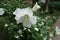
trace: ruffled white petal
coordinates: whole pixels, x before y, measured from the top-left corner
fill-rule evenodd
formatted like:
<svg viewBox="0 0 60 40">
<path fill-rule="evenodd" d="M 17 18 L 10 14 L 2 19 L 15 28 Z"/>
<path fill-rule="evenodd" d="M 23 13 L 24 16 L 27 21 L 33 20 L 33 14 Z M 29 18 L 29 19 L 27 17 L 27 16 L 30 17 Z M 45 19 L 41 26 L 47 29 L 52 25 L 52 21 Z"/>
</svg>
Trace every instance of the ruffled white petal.
<svg viewBox="0 0 60 40">
<path fill-rule="evenodd" d="M 35 16 L 31 16 L 30 19 L 31 24 L 36 24 L 37 22 L 37 17 Z"/>
<path fill-rule="evenodd" d="M 20 17 L 24 15 L 23 12 L 23 10 L 19 8 L 18 8 L 12 13 L 18 17 Z"/>
<path fill-rule="evenodd" d="M 23 26 L 26 27 L 30 28 L 31 27 L 31 23 L 29 22 L 25 22 L 24 21 Z"/>
<path fill-rule="evenodd" d="M 13 14 L 17 16 L 24 16 L 26 14 L 30 16 L 34 15 L 33 14 L 32 10 L 29 8 L 25 8 L 23 9 L 17 8 Z"/>
<path fill-rule="evenodd" d="M 24 20 L 22 16 L 20 17 L 15 17 L 15 18 L 17 22 L 17 24 L 22 23 Z"/>
</svg>

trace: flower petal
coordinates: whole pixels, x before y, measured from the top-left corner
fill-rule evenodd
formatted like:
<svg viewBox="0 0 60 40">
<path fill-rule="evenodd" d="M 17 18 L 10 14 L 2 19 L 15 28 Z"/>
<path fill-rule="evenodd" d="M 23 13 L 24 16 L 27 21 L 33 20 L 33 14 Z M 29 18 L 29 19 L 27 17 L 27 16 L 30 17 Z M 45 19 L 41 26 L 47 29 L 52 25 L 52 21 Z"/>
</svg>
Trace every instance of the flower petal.
<svg viewBox="0 0 60 40">
<path fill-rule="evenodd" d="M 4 9 L 2 8 L 0 8 L 0 15 L 3 15 L 4 13 Z"/>
<path fill-rule="evenodd" d="M 30 16 L 30 20 L 31 24 L 36 24 L 37 22 L 37 16 L 32 16 L 31 18 Z"/>
<path fill-rule="evenodd" d="M 25 8 L 23 9 L 17 8 L 13 14 L 17 16 L 24 16 L 26 14 L 30 16 L 34 14 L 33 13 L 31 9 L 29 8 Z"/>
<path fill-rule="evenodd" d="M 22 9 L 18 8 L 13 12 L 14 15 L 19 16 L 19 17 L 23 15 L 22 11 L 23 13 Z"/>
<path fill-rule="evenodd" d="M 22 23 L 23 22 L 23 18 L 21 17 L 15 17 L 15 18 L 17 22 L 17 24 Z"/>
<path fill-rule="evenodd" d="M 24 21 L 23 24 L 23 26 L 30 28 L 31 27 L 31 23 L 28 21 Z"/>
</svg>

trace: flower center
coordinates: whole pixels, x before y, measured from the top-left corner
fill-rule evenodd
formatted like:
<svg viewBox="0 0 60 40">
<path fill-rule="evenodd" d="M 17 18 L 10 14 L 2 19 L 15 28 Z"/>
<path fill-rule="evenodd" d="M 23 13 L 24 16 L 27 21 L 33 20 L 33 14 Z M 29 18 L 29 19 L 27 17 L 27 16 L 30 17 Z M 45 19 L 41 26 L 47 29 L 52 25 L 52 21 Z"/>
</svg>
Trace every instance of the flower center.
<svg viewBox="0 0 60 40">
<path fill-rule="evenodd" d="M 24 19 L 26 22 L 29 18 L 29 16 L 27 15 L 26 16 L 25 14 Z"/>
</svg>

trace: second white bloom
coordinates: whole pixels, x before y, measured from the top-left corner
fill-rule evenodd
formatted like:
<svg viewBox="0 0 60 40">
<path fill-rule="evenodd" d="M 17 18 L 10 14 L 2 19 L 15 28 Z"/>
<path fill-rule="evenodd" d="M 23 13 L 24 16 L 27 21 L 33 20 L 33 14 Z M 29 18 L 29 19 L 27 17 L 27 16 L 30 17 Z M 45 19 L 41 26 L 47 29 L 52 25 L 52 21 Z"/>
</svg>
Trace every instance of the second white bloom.
<svg viewBox="0 0 60 40">
<path fill-rule="evenodd" d="M 3 15 L 4 13 L 4 8 L 0 8 L 0 15 Z"/>
<path fill-rule="evenodd" d="M 56 26 L 56 35 L 60 35 L 60 30 L 58 26 Z"/>
<path fill-rule="evenodd" d="M 17 8 L 14 12 L 13 14 L 16 15 L 15 19 L 17 22 L 17 24 L 22 23 L 24 25 L 22 26 L 29 27 L 30 29 L 31 25 L 36 24 L 37 20 L 37 17 L 35 16 L 33 16 L 33 11 L 29 8 L 22 8 L 24 9 Z"/>
</svg>

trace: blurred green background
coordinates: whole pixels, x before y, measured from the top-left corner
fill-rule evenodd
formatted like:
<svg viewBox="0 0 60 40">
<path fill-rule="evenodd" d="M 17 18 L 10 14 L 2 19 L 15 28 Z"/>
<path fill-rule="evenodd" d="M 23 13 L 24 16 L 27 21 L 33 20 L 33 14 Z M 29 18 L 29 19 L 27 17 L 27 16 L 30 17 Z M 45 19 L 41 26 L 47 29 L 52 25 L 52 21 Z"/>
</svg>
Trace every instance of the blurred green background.
<svg viewBox="0 0 60 40">
<path fill-rule="evenodd" d="M 39 25 L 37 23 L 38 29 L 40 27 L 40 32 L 38 32 L 36 33 L 36 31 L 33 28 L 31 30 L 33 30 L 31 33 L 28 31 L 26 30 L 27 31 L 26 34 L 27 36 L 31 36 L 30 38 L 26 38 L 26 40 L 40 40 L 40 39 L 43 40 L 44 37 L 45 35 L 49 37 L 48 35 L 49 35 L 49 31 L 46 31 L 47 29 L 45 28 L 50 27 L 55 21 L 58 18 L 58 16 L 60 16 L 60 0 L 52 0 L 48 3 L 47 7 L 48 6 L 48 12 L 45 12 L 46 9 L 46 3 L 43 3 L 43 2 L 39 2 L 39 0 L 32 0 L 32 1 L 29 1 L 29 0 L 0 0 L 0 8 L 4 8 L 5 9 L 5 14 L 4 15 L 0 16 L 0 40 L 22 40 L 22 39 L 19 39 L 20 38 L 16 39 L 16 38 L 14 38 L 14 35 L 17 35 L 16 30 L 18 30 L 18 27 L 17 26 L 20 26 L 16 24 L 16 23 L 14 19 L 15 16 L 12 14 L 13 12 L 16 8 L 26 8 L 26 7 L 33 7 L 34 5 L 37 1 L 40 6 L 41 6 L 41 9 L 37 10 L 36 12 L 34 12 L 35 14 L 36 15 L 40 17 L 40 19 L 38 20 L 38 23 L 40 23 L 41 24 L 41 22 L 44 22 L 44 25 L 41 26 L 41 25 Z M 4 27 L 5 24 L 8 24 L 9 25 L 8 27 Z M 52 31 L 53 30 L 53 35 L 55 32 L 54 29 L 53 29 L 54 27 L 53 27 L 52 30 L 50 29 Z M 42 37 L 41 36 L 39 36 L 39 33 L 41 34 L 42 33 L 43 35 Z M 26 1 L 29 1 L 29 2 L 26 2 Z M 50 40 L 47 38 L 47 40 Z M 47 17 L 47 19 L 45 19 Z M 43 33 L 41 31 L 43 31 Z M 33 2 L 31 3 L 31 2 Z M 48 20 L 46 21 L 46 20 Z M 14 27 L 16 27 L 14 28 Z M 45 33 L 45 32 L 47 32 Z M 32 34 L 30 35 L 30 34 Z M 45 21 L 44 21 L 45 20 Z M 35 25 L 36 26 L 36 25 Z M 17 29 L 16 28 L 17 28 Z M 45 31 L 44 30 L 45 30 Z M 15 33 L 14 33 L 15 32 Z M 36 34 L 35 34 L 36 33 Z"/>
</svg>

